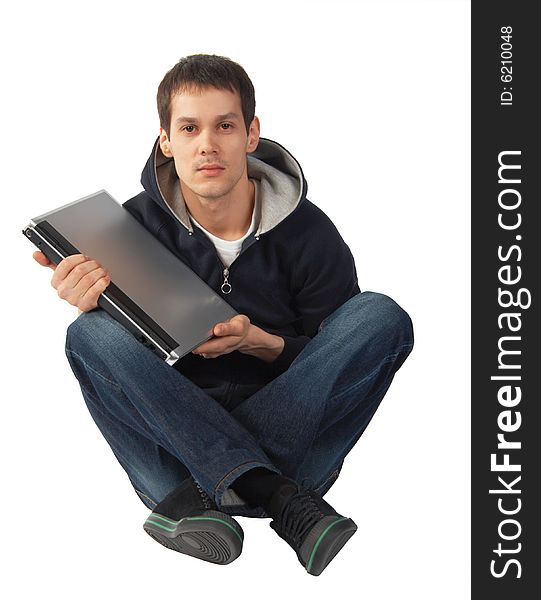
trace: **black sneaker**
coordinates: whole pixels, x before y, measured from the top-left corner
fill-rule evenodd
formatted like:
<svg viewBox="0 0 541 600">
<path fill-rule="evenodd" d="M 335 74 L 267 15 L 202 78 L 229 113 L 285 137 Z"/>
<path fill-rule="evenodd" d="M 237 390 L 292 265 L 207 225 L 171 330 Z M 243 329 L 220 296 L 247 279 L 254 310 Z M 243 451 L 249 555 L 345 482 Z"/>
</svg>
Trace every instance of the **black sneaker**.
<svg viewBox="0 0 541 600">
<path fill-rule="evenodd" d="M 295 550 L 299 560 L 309 574 L 319 576 L 357 529 L 357 525 L 350 519 L 339 514 L 316 492 L 293 483 L 280 487 L 274 494 L 271 500 L 270 509 L 272 515 L 277 515 L 270 523 L 271 528 Z"/>
<path fill-rule="evenodd" d="M 157 504 L 143 525 L 144 530 L 154 539 L 168 548 L 216 564 L 229 564 L 241 554 L 244 534 L 240 525 L 230 516 L 219 511 L 215 503 L 193 478 L 189 477 Z"/>
</svg>

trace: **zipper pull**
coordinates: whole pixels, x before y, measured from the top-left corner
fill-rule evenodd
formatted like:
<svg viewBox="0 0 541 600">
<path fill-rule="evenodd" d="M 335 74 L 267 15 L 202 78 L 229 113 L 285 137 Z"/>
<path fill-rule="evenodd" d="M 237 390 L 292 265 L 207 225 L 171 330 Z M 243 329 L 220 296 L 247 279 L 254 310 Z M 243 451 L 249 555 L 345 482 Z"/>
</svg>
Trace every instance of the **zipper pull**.
<svg viewBox="0 0 541 600">
<path fill-rule="evenodd" d="M 225 268 L 223 272 L 224 281 L 221 287 L 221 291 L 225 294 L 229 294 L 232 290 L 232 286 L 228 283 L 229 269 Z"/>
</svg>

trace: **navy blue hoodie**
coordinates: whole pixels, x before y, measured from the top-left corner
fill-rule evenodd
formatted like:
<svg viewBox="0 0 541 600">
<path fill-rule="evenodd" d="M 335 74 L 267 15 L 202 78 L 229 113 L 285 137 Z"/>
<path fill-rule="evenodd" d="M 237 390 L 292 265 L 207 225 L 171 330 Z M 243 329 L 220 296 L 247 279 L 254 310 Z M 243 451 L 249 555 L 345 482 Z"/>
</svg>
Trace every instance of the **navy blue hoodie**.
<svg viewBox="0 0 541 600">
<path fill-rule="evenodd" d="M 324 212 L 306 198 L 307 184 L 298 161 L 282 145 L 262 137 L 255 151 L 247 155 L 247 176 L 257 180 L 254 224 L 256 229 L 243 241 L 240 253 L 228 269 L 223 263 L 213 243 L 201 229 L 193 224 L 183 199 L 173 159 L 165 157 L 161 151 L 158 137 L 142 173 L 141 182 L 145 190 L 123 204 L 146 228 L 187 265 L 239 313 L 248 316 L 251 323 L 272 334 L 281 336 L 285 343 L 282 353 L 271 363 L 237 351 L 209 359 L 189 353 L 174 366 L 204 388 L 206 379 L 246 383 L 266 383 L 286 370 L 308 342 L 315 336 L 322 321 L 351 297 L 360 292 L 353 255 L 334 225 Z M 226 278 L 231 287 L 230 293 L 224 294 L 221 288 Z"/>
</svg>

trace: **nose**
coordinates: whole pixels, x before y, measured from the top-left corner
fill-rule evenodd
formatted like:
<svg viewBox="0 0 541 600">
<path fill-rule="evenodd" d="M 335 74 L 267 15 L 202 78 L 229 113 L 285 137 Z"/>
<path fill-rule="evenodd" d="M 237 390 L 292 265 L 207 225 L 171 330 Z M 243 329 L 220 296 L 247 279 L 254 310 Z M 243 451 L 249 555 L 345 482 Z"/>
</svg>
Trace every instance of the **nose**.
<svg viewBox="0 0 541 600">
<path fill-rule="evenodd" d="M 199 149 L 200 154 L 205 155 L 209 154 L 216 153 L 218 149 L 215 137 L 213 131 L 206 130 L 201 132 L 199 139 L 200 144 Z"/>
</svg>

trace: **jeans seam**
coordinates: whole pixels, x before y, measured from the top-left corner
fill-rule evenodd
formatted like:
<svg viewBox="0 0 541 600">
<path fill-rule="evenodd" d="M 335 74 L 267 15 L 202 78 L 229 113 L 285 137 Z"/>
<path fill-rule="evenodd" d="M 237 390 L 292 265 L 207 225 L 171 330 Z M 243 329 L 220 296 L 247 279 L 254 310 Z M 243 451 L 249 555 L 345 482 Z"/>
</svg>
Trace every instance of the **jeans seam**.
<svg viewBox="0 0 541 600">
<path fill-rule="evenodd" d="M 147 499 L 150 503 L 154 505 L 154 508 L 157 504 L 157 502 L 155 501 L 147 495 L 142 492 L 137 488 L 134 486 L 133 486 L 135 490 L 138 495 Z"/>
<path fill-rule="evenodd" d="M 82 363 L 86 368 L 94 373 L 102 379 L 112 385 L 116 387 L 117 389 L 122 390 L 121 386 L 119 386 L 117 382 L 109 380 L 108 378 L 104 376 L 93 368 L 87 364 L 83 357 L 77 353 L 69 349 L 66 349 L 66 352 L 73 356 L 76 356 Z"/>
<path fill-rule="evenodd" d="M 326 485 L 332 481 L 337 479 L 339 475 L 341 469 L 337 467 L 337 469 L 333 471 L 329 477 L 319 486 L 314 490 L 319 493 L 320 490 L 324 489 Z"/>
</svg>

